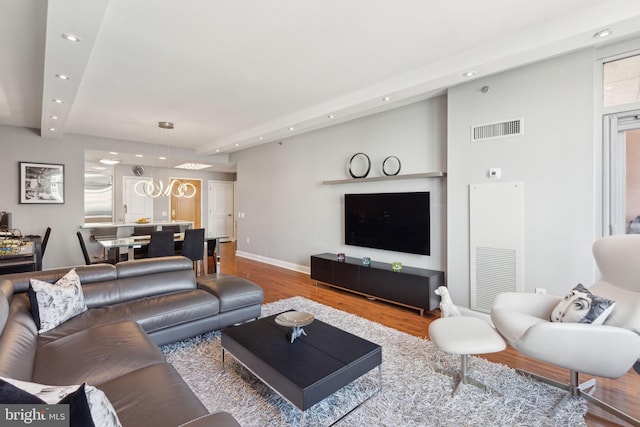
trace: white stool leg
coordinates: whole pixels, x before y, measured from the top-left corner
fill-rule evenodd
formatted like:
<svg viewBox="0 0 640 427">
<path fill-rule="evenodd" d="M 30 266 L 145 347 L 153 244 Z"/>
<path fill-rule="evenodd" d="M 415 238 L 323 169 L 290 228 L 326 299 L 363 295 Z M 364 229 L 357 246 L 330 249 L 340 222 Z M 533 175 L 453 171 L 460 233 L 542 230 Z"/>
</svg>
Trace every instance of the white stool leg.
<svg viewBox="0 0 640 427">
<path fill-rule="evenodd" d="M 483 390 L 487 390 L 487 386 L 478 381 L 469 375 L 468 364 L 468 354 L 463 354 L 460 358 L 461 362 L 460 366 L 460 370 L 453 370 L 445 369 L 438 367 L 435 368 L 436 372 L 449 376 L 457 380 L 454 386 L 453 396 L 459 391 L 461 384 L 470 384 L 475 386 Z"/>
</svg>

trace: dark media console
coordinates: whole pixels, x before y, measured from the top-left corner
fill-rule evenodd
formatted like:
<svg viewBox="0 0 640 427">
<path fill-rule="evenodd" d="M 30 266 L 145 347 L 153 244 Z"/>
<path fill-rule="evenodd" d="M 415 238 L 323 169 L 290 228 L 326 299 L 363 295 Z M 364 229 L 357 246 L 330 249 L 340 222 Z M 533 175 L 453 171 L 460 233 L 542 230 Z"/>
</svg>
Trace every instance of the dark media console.
<svg viewBox="0 0 640 427">
<path fill-rule="evenodd" d="M 345 257 L 345 261 L 339 261 L 337 254 L 326 253 L 311 256 L 311 278 L 330 286 L 388 302 L 419 310 L 422 317 L 424 310 L 430 311 L 438 307 L 439 299 L 433 292 L 436 288 L 444 284 L 444 272 L 413 267 L 403 266 L 402 270 L 396 272 L 391 269 L 391 264 L 371 261 L 370 267 L 363 265 L 361 258 Z"/>
</svg>

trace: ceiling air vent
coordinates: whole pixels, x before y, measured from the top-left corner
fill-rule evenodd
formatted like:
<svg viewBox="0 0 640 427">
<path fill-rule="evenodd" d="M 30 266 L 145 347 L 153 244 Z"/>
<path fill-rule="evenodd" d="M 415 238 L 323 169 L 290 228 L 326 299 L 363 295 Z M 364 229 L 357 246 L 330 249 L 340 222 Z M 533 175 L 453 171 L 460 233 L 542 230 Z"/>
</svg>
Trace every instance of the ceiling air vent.
<svg viewBox="0 0 640 427">
<path fill-rule="evenodd" d="M 475 125 L 471 127 L 471 142 L 475 142 L 507 137 L 511 136 L 522 135 L 524 132 L 524 118 L 519 118 L 517 119 L 497 122 L 479 125 Z"/>
</svg>

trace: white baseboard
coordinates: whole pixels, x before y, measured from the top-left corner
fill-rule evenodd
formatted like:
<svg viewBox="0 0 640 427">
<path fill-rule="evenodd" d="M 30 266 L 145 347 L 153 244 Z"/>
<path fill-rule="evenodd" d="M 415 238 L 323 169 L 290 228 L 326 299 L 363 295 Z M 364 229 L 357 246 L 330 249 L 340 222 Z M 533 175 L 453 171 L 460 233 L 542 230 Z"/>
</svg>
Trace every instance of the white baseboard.
<svg viewBox="0 0 640 427">
<path fill-rule="evenodd" d="M 306 274 L 310 274 L 310 267 L 286 262 L 280 260 L 262 256 L 242 251 L 236 251 L 235 256 L 241 257 L 268 264 L 294 271 Z M 489 314 L 477 311 L 464 307 L 457 307 L 463 316 L 467 316 L 480 318 L 486 321 L 490 324 L 492 324 L 491 319 Z"/>
<path fill-rule="evenodd" d="M 286 262 L 280 260 L 262 256 L 242 251 L 236 251 L 235 255 L 241 257 L 268 264 L 283 268 L 294 271 L 306 274 L 310 274 L 310 267 Z"/>
</svg>

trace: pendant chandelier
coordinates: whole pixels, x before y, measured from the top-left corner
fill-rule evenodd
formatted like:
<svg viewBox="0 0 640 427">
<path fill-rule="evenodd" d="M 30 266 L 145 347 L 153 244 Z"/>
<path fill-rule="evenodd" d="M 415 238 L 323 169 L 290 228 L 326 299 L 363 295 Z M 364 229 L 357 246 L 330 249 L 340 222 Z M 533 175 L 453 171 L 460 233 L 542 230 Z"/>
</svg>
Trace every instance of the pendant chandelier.
<svg viewBox="0 0 640 427">
<path fill-rule="evenodd" d="M 147 196 L 153 198 L 173 196 L 179 198 L 191 198 L 195 196 L 197 189 L 192 183 L 184 183 L 177 179 L 171 179 L 168 184 L 164 184 L 162 180 L 154 178 L 139 181 L 135 184 L 134 189 L 135 193 L 140 196 Z M 158 127 L 165 130 L 173 130 L 175 125 L 171 122 L 162 121 L 158 123 Z"/>
</svg>

